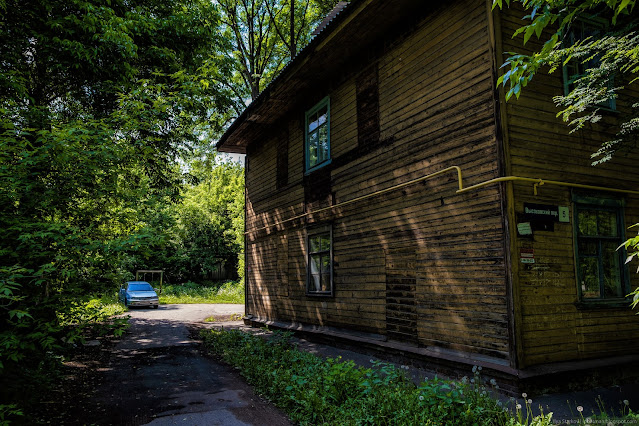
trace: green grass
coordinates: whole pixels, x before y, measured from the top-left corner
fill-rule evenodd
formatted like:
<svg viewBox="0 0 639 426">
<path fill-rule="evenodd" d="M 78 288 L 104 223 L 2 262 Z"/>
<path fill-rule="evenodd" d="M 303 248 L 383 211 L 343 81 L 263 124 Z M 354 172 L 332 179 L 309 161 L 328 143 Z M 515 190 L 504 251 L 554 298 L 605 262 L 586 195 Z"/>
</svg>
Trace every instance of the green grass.
<svg viewBox="0 0 639 426">
<path fill-rule="evenodd" d="M 105 316 L 110 317 L 121 314 L 127 311 L 126 307 L 119 301 L 118 294 L 114 292 L 110 292 L 104 294 L 99 298 L 97 300 L 101 314 Z M 94 302 L 97 299 L 92 299 L 93 304 Z"/>
<path fill-rule="evenodd" d="M 168 285 L 164 286 L 159 296 L 160 304 L 215 304 L 219 303 L 228 304 L 244 304 L 244 285 L 243 281 L 228 281 L 223 283 L 207 284 L 201 285 L 189 282 L 182 285 Z"/>
<path fill-rule="evenodd" d="M 91 323 L 97 323 L 109 320 L 113 316 L 121 314 L 127 311 L 127 308 L 120 303 L 116 292 L 106 292 L 100 295 L 95 295 L 68 301 L 66 310 L 58 312 L 59 325 L 68 326 Z"/>
<path fill-rule="evenodd" d="M 243 316 L 243 314 L 235 313 L 234 314 L 226 315 L 220 315 L 212 316 L 205 318 L 204 322 L 212 323 L 217 322 L 233 321 L 237 321 L 242 320 Z"/>
</svg>

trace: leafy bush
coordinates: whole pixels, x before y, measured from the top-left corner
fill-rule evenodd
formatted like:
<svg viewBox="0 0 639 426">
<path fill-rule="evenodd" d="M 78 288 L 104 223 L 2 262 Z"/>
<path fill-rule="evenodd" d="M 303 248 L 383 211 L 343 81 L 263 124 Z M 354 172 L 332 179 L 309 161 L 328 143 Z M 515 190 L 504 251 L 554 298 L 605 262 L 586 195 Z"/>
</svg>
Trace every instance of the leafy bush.
<svg viewBox="0 0 639 426">
<path fill-rule="evenodd" d="M 0 426 L 7 426 L 11 424 L 11 420 L 14 419 L 14 420 L 23 415 L 22 410 L 18 409 L 15 404 L 5 405 L 0 405 Z"/>
<path fill-rule="evenodd" d="M 85 337 L 90 336 L 98 335 L 102 336 L 107 335 L 121 336 L 128 327 L 128 317 L 115 317 L 118 315 L 126 312 L 126 308 L 119 302 L 115 293 L 111 292 L 107 292 L 100 296 L 70 301 L 62 305 L 65 309 L 57 312 L 59 324 L 67 329 L 67 335 L 65 339 L 66 343 L 73 343 L 78 340 L 82 341 Z"/>
<path fill-rule="evenodd" d="M 466 425 L 514 424 L 509 414 L 483 385 L 467 381 L 457 382 L 438 379 L 428 380 L 417 386 L 407 379 L 403 372 L 390 364 L 373 361 L 373 368 L 358 367 L 351 361 L 342 361 L 338 359 L 324 359 L 312 354 L 300 351 L 289 343 L 290 333 L 275 333 L 274 337 L 267 340 L 235 330 L 225 331 L 202 331 L 202 336 L 208 349 L 239 369 L 256 390 L 270 399 L 289 414 L 293 420 L 302 424 L 381 425 L 447 424 Z"/>
<path fill-rule="evenodd" d="M 372 361 L 373 368 L 359 367 L 354 362 L 338 359 L 326 359 L 299 350 L 290 343 L 291 332 L 274 332 L 268 340 L 236 330 L 209 330 L 200 332 L 208 350 L 218 355 L 226 362 L 236 367 L 256 390 L 287 412 L 292 420 L 301 424 L 351 425 L 466 425 L 549 426 L 559 422 L 552 419 L 552 413 L 533 415 L 532 401 L 523 393 L 523 406 L 512 397 L 506 405 L 494 397 L 498 387 L 495 381 L 484 382 L 480 375 L 481 367 L 473 367 L 473 377 L 456 381 L 437 379 L 427 380 L 418 385 L 407 379 L 403 371 L 388 363 Z M 606 423 L 613 422 L 635 424 L 639 417 L 629 409 L 629 402 L 624 400 L 618 413 L 605 408 L 602 401 L 598 401 L 599 413 L 586 418 L 583 414 L 583 407 L 578 406 L 573 423 L 585 425 L 595 422 Z"/>
<path fill-rule="evenodd" d="M 244 285 L 243 281 L 227 281 L 223 283 L 217 283 L 205 285 L 201 285 L 191 282 L 180 285 L 168 285 L 164 287 L 160 296 L 160 304 L 183 304 L 206 303 L 233 303 L 240 304 L 244 303 Z"/>
</svg>

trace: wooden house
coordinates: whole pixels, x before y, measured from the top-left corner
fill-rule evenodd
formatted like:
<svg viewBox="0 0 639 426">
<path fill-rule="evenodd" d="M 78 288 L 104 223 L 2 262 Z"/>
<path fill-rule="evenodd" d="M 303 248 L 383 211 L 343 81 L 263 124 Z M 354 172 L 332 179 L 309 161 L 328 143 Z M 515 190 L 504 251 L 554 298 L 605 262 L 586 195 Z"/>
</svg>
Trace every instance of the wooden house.
<svg viewBox="0 0 639 426">
<path fill-rule="evenodd" d="M 605 113 L 601 123 L 573 133 L 558 117 L 551 97 L 563 93 L 565 73 L 539 74 L 518 99 L 507 102 L 495 83 L 506 51 L 522 51 L 521 40 L 510 38 L 524 16 L 522 10 L 491 11 L 491 1 L 455 0 L 448 2 L 354 0 L 332 19 L 230 127 L 217 144 L 220 151 L 246 153 L 246 314 L 253 322 L 294 329 L 407 356 L 441 370 L 470 371 L 471 365 L 482 365 L 486 373 L 515 383 L 587 370 L 611 371 L 637 359 L 639 351 L 639 316 L 629 308 L 628 293 L 639 285 L 636 267 L 624 266 L 624 253 L 615 249 L 626 238 L 628 225 L 639 222 L 639 176 L 633 171 L 639 155 L 629 151 L 598 167 L 591 166 L 590 154 L 613 135 L 619 112 L 630 108 L 631 97 L 639 97 L 637 85 L 625 91 Z"/>
</svg>

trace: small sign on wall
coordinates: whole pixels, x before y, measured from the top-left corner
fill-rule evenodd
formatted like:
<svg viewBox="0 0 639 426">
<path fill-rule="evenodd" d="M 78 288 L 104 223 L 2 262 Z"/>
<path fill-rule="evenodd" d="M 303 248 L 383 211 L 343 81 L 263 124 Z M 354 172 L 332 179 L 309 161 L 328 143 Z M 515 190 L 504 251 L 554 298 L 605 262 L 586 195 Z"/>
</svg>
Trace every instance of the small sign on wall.
<svg viewBox="0 0 639 426">
<path fill-rule="evenodd" d="M 559 221 L 559 206 L 540 204 L 524 203 L 524 214 L 528 217 L 532 219 L 543 220 L 548 220 Z"/>
<path fill-rule="evenodd" d="M 517 223 L 517 230 L 519 235 L 523 236 L 532 235 L 532 230 L 531 223 L 529 222 L 525 222 L 521 223 Z"/>
<path fill-rule="evenodd" d="M 535 262 L 534 253 L 534 249 L 528 248 L 521 248 L 520 251 L 520 259 L 521 263 L 530 264 L 534 264 Z"/>
<path fill-rule="evenodd" d="M 569 207 L 542 204 L 524 203 L 524 216 L 532 221 L 547 221 L 567 223 L 570 221 L 569 214 Z"/>
</svg>

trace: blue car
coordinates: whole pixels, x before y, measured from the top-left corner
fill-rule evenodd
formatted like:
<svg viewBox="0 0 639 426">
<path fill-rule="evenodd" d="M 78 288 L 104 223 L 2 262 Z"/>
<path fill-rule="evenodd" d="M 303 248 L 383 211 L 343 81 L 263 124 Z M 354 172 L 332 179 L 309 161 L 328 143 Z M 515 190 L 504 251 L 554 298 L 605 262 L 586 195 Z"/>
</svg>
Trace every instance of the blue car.
<svg viewBox="0 0 639 426">
<path fill-rule="evenodd" d="M 159 299 L 155 290 L 148 282 L 142 281 L 128 281 L 119 289 L 119 300 L 126 306 L 151 306 L 156 309 L 159 307 Z"/>
</svg>

